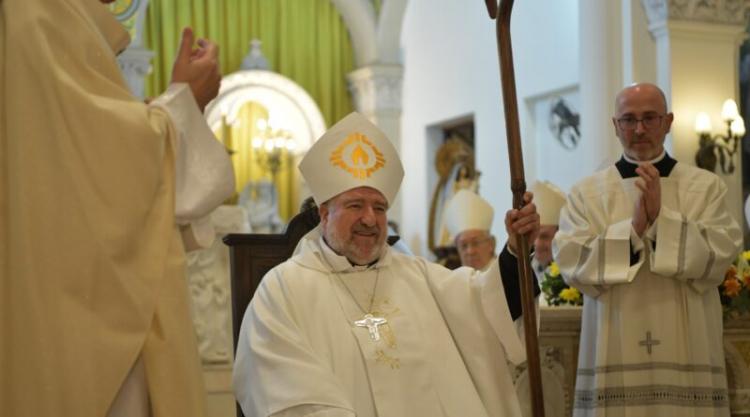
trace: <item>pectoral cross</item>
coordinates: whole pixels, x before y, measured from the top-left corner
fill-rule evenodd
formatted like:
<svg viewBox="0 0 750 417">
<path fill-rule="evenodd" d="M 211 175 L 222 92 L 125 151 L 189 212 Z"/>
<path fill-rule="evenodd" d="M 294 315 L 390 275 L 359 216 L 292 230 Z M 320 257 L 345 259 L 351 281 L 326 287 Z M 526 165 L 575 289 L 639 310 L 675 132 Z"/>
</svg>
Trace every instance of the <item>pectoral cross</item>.
<svg viewBox="0 0 750 417">
<path fill-rule="evenodd" d="M 354 324 L 358 327 L 367 327 L 370 337 L 374 341 L 380 340 L 380 335 L 379 331 L 378 326 L 383 325 L 387 323 L 386 319 L 382 317 L 375 317 L 371 314 L 367 313 L 363 319 L 355 321 Z"/>
<path fill-rule="evenodd" d="M 642 341 L 639 341 L 639 345 L 642 346 L 646 346 L 647 350 L 647 351 L 650 355 L 652 352 L 652 346 L 659 345 L 661 341 L 654 339 L 652 339 L 650 331 L 646 331 L 646 339 Z"/>
</svg>

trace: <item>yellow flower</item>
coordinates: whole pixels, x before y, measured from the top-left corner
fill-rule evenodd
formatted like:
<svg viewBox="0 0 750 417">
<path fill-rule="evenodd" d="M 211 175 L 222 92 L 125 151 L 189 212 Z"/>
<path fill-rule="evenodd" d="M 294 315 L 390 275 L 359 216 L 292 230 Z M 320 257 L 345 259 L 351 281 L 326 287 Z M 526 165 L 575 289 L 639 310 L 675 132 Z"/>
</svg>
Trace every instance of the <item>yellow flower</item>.
<svg viewBox="0 0 750 417">
<path fill-rule="evenodd" d="M 560 293 L 560 298 L 564 300 L 569 302 L 573 302 L 578 301 L 581 297 L 581 295 L 579 291 L 575 288 L 565 288 L 567 289 L 563 289 Z"/>
<path fill-rule="evenodd" d="M 741 256 L 746 262 L 750 262 L 750 250 L 746 251 L 744 251 Z"/>
<path fill-rule="evenodd" d="M 741 290 L 741 283 L 735 278 L 728 278 L 723 282 L 724 290 L 724 295 L 731 297 L 736 297 Z"/>
<path fill-rule="evenodd" d="M 549 273 L 550 277 L 555 277 L 559 276 L 560 272 L 558 265 L 557 265 L 555 261 L 551 262 L 548 268 Z"/>
</svg>

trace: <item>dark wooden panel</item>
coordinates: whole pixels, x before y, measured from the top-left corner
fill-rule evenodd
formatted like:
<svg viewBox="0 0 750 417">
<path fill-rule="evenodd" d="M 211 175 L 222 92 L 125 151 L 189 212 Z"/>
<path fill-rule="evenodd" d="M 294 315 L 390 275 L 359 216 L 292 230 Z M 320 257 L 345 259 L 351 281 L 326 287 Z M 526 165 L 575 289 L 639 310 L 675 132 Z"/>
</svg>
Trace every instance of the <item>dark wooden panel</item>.
<svg viewBox="0 0 750 417">
<path fill-rule="evenodd" d="M 241 322 L 247 307 L 263 276 L 271 269 L 289 258 L 300 239 L 318 224 L 319 220 L 316 208 L 310 208 L 292 218 L 284 234 L 230 234 L 224 237 L 223 241 L 230 249 L 231 289 L 234 349 L 236 349 Z"/>
</svg>

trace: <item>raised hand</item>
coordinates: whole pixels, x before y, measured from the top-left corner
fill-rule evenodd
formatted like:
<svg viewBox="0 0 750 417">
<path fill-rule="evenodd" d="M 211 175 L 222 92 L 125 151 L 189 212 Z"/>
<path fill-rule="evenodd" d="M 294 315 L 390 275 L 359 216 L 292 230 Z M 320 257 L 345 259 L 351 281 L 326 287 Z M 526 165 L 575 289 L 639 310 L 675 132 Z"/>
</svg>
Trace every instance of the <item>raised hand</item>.
<svg viewBox="0 0 750 417">
<path fill-rule="evenodd" d="M 650 163 L 643 163 L 636 169 L 636 173 L 640 176 L 635 181 L 635 185 L 641 192 L 641 197 L 635 202 L 632 224 L 637 234 L 641 236 L 648 227 L 655 222 L 660 211 L 661 201 L 660 175 L 657 169 Z"/>
<path fill-rule="evenodd" d="M 511 252 L 518 254 L 518 235 L 526 235 L 527 240 L 530 244 L 534 242 L 539 232 L 540 224 L 540 217 L 533 202 L 533 193 L 527 191 L 524 195 L 524 201 L 525 205 L 519 210 L 513 209 L 507 211 L 505 217 L 505 225 L 508 236 L 508 245 Z"/>
<path fill-rule="evenodd" d="M 172 73 L 172 82 L 184 82 L 188 84 L 201 111 L 203 111 L 206 105 L 217 96 L 220 87 L 221 77 L 218 61 L 219 47 L 214 43 L 205 39 L 197 39 L 198 48 L 193 49 L 194 35 L 191 28 L 184 28 L 179 51 L 174 63 Z"/>
</svg>

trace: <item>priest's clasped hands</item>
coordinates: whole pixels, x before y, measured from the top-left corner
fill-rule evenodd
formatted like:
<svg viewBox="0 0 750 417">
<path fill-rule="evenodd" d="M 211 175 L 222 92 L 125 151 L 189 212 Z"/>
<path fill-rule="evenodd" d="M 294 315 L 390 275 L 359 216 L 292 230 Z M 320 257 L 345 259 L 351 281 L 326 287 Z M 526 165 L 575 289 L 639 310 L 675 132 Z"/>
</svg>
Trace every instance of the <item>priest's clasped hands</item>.
<svg viewBox="0 0 750 417">
<path fill-rule="evenodd" d="M 641 192 L 641 197 L 635 202 L 632 224 L 638 236 L 642 236 L 644 232 L 649 226 L 655 222 L 660 210 L 661 198 L 660 175 L 659 171 L 650 162 L 645 162 L 640 164 L 636 171 L 639 176 L 635 181 L 635 185 Z"/>
</svg>

